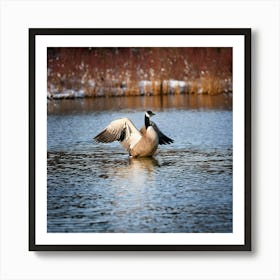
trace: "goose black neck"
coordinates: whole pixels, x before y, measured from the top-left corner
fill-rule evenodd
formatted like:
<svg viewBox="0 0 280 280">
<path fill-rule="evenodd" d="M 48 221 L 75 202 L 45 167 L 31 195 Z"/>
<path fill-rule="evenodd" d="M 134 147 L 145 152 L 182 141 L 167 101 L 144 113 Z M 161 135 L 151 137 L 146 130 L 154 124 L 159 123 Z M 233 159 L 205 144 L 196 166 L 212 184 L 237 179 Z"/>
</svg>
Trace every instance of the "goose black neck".
<svg viewBox="0 0 280 280">
<path fill-rule="evenodd" d="M 151 125 L 150 122 L 150 118 L 145 115 L 145 125 L 146 129 Z"/>
</svg>

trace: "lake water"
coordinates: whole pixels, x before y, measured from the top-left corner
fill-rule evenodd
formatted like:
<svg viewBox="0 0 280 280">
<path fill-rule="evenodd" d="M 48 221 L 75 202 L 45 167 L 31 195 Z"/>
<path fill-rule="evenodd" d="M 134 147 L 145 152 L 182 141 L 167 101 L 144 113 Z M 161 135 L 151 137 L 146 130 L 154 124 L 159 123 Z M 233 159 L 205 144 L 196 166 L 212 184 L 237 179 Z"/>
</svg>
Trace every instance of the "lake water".
<svg viewBox="0 0 280 280">
<path fill-rule="evenodd" d="M 180 96 L 111 98 L 48 101 L 47 138 L 48 147 L 47 180 L 47 227 L 48 232 L 128 232 L 133 233 L 168 232 L 213 232 L 217 233 L 232 232 L 232 98 L 227 96 L 217 96 L 219 97 L 179 95 Z M 118 142 L 103 144 L 93 142 L 93 137 L 108 125 L 111 121 L 124 116 L 132 120 L 137 127 L 142 128 L 145 110 L 151 110 L 157 114 L 152 119 L 165 134 L 174 140 L 173 144 L 160 146 L 153 158 L 131 159 Z"/>
</svg>

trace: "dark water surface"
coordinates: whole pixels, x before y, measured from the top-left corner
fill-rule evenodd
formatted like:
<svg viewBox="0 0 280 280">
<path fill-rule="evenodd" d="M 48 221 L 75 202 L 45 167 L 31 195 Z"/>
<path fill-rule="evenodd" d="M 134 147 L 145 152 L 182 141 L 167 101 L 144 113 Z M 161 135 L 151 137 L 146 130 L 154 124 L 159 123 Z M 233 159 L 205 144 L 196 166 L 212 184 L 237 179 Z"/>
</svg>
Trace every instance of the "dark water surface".
<svg viewBox="0 0 280 280">
<path fill-rule="evenodd" d="M 48 181 L 47 185 L 48 197 L 47 208 L 48 220 L 48 232 L 228 232 L 232 232 L 232 122 L 231 97 L 212 97 L 171 96 L 162 98 L 145 97 L 113 98 L 49 101 L 48 106 Z M 139 129 L 144 123 L 144 110 L 152 109 L 156 114 L 153 119 L 164 133 L 175 140 L 174 144 L 161 146 L 153 158 L 131 159 L 119 143 L 102 144 L 94 143 L 91 139 L 113 120 L 125 116 L 131 119 Z"/>
</svg>

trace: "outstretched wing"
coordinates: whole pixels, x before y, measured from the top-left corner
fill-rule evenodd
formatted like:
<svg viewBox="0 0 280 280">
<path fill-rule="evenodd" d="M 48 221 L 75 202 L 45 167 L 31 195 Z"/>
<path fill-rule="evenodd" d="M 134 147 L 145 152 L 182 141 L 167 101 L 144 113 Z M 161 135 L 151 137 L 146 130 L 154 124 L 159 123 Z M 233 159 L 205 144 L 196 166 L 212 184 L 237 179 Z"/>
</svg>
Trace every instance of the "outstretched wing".
<svg viewBox="0 0 280 280">
<path fill-rule="evenodd" d="M 174 142 L 174 140 L 168 137 L 160 131 L 160 130 L 154 122 L 150 121 L 151 126 L 152 126 L 157 133 L 159 138 L 159 144 L 162 145 L 169 144 Z"/>
<path fill-rule="evenodd" d="M 128 118 L 122 118 L 111 122 L 105 129 L 96 136 L 95 135 L 94 140 L 98 142 L 107 143 L 115 141 L 119 141 L 126 150 L 128 151 L 142 138 L 141 134 L 134 125 Z"/>
</svg>

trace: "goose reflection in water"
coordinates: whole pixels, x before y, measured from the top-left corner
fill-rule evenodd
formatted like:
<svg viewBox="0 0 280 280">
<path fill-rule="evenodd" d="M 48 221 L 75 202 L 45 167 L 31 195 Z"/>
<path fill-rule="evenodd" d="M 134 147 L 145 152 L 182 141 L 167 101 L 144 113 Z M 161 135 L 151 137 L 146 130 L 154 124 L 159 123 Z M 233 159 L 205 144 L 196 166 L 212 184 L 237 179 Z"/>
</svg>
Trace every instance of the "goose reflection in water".
<svg viewBox="0 0 280 280">
<path fill-rule="evenodd" d="M 150 172 L 154 171 L 155 167 L 160 167 L 159 163 L 157 159 L 153 157 L 149 157 L 151 158 L 129 158 L 129 163 L 131 168 L 138 169 L 146 170 L 146 171 Z"/>
<path fill-rule="evenodd" d="M 131 227 L 130 231 L 134 232 L 137 223 L 144 223 L 144 220 L 152 221 L 154 214 L 149 212 L 147 207 L 152 207 L 152 201 L 156 201 L 158 199 L 155 195 L 155 189 L 157 189 L 157 177 L 159 173 L 160 165 L 157 159 L 151 157 L 149 158 L 129 158 L 126 162 L 126 164 L 114 167 L 114 174 L 111 182 L 114 186 L 114 192 L 111 198 L 111 204 L 114 205 L 114 216 L 119 217 L 114 224 L 114 228 L 117 228 L 119 232 L 128 232 L 123 223 L 119 223 L 124 215 L 128 220 Z M 143 214 L 143 220 L 136 222 L 135 217 Z M 147 202 L 151 200 L 151 204 Z"/>
<path fill-rule="evenodd" d="M 158 160 L 153 157 L 149 157 L 151 158 L 132 158 L 126 159 L 123 163 L 116 166 L 112 169 L 113 176 L 116 181 L 118 181 L 119 182 L 114 182 L 119 185 L 121 182 L 125 185 L 132 184 L 138 184 L 136 185 L 146 184 L 146 180 L 152 181 L 155 173 L 160 166 Z"/>
</svg>

